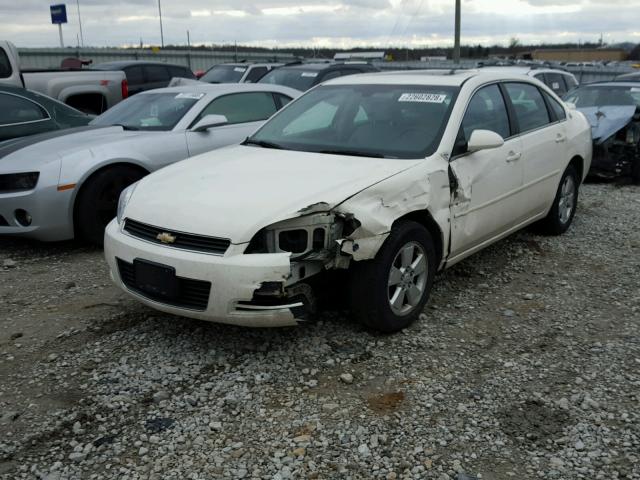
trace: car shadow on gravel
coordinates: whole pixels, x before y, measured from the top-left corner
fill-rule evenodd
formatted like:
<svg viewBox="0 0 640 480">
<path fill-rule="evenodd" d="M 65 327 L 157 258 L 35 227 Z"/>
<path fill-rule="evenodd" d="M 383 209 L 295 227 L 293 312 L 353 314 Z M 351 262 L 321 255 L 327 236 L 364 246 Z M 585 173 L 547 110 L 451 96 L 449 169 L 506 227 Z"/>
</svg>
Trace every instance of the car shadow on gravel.
<svg viewBox="0 0 640 480">
<path fill-rule="evenodd" d="M 42 242 L 30 239 L 9 237 L 0 237 L 0 256 L 13 259 L 26 258 L 36 256 L 44 257 L 85 253 L 99 252 L 103 248 L 86 244 L 76 240 L 72 240 L 57 242 Z"/>
</svg>

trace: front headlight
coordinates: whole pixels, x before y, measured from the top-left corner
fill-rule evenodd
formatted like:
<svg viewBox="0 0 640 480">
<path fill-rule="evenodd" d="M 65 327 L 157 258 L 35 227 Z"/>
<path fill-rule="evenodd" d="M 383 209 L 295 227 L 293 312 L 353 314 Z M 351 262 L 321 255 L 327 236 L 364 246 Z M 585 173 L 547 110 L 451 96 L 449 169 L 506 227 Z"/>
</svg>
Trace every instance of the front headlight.
<svg viewBox="0 0 640 480">
<path fill-rule="evenodd" d="M 39 172 L 27 172 L 25 173 L 16 173 L 0 175 L 0 193 L 7 193 L 31 190 L 36 187 L 39 176 Z"/>
<path fill-rule="evenodd" d="M 121 224 L 123 217 L 124 211 L 129 201 L 132 196 L 134 191 L 137 186 L 138 182 L 135 182 L 123 190 L 119 198 L 117 209 L 117 223 Z"/>
<path fill-rule="evenodd" d="M 297 218 L 277 223 L 261 230 L 254 236 L 244 253 L 248 254 L 255 253 L 273 253 L 290 252 L 295 259 L 313 253 L 327 251 L 335 240 L 340 237 L 343 222 L 331 213 L 322 213 Z"/>
</svg>

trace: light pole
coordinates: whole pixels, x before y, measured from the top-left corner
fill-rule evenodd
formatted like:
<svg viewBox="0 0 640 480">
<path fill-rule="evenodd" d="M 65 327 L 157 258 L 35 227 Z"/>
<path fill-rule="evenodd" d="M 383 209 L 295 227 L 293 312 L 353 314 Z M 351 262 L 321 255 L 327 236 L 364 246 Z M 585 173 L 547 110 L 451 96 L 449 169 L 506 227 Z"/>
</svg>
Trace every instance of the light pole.
<svg viewBox="0 0 640 480">
<path fill-rule="evenodd" d="M 455 64 L 460 64 L 460 36 L 461 14 L 461 0 L 456 0 L 455 11 L 455 24 L 454 43 L 453 60 Z"/>
<path fill-rule="evenodd" d="M 158 9 L 159 13 L 160 29 L 161 41 L 161 45 L 162 49 L 164 47 L 163 30 L 162 19 L 161 4 L 161 0 L 158 0 Z"/>
<path fill-rule="evenodd" d="M 80 44 L 83 48 L 84 44 L 83 35 L 81 20 L 80 9 L 79 4 L 79 0 L 76 0 L 77 4 L 77 9 L 79 25 L 80 40 Z"/>
</svg>

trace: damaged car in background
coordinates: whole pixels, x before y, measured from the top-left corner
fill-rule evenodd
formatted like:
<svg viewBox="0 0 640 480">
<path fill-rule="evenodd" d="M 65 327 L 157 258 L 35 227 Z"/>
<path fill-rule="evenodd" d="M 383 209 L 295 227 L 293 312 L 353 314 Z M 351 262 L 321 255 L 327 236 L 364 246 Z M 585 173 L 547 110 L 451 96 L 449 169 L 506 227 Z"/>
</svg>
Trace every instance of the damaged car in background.
<svg viewBox="0 0 640 480">
<path fill-rule="evenodd" d="M 592 127 L 593 147 L 593 160 L 590 174 L 607 178 L 618 176 L 630 176 L 635 184 L 640 184 L 640 81 L 633 81 L 624 82 L 619 80 L 614 82 L 599 82 L 582 86 L 570 92 L 564 97 L 566 102 L 572 104 L 587 117 Z"/>
<path fill-rule="evenodd" d="M 280 111 L 242 145 L 204 154 L 161 170 L 128 187 L 120 197 L 117 217 L 106 227 L 105 252 L 113 280 L 121 289 L 148 305 L 162 311 L 205 320 L 249 326 L 292 326 L 315 310 L 319 286 L 330 272 L 346 272 L 346 290 L 353 315 L 368 327 L 385 332 L 397 331 L 411 324 L 424 309 L 436 273 L 533 222 L 540 221 L 551 235 L 567 231 L 576 211 L 579 187 L 591 163 L 590 127 L 582 113 L 568 110 L 549 88 L 533 78 L 518 75 L 467 71 L 450 73 L 381 73 L 344 77 L 316 87 Z"/>
</svg>

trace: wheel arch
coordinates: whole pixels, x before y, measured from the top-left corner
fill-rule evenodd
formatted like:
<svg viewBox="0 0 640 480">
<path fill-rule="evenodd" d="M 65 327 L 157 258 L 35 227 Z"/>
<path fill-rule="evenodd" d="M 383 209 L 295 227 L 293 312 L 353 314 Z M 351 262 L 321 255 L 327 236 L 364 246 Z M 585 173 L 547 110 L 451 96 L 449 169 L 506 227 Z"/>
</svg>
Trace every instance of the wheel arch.
<svg viewBox="0 0 640 480">
<path fill-rule="evenodd" d="M 74 232 L 74 236 L 77 232 L 78 199 L 89 181 L 97 175 L 107 170 L 120 167 L 131 167 L 139 171 L 144 176 L 148 175 L 151 172 L 135 161 L 122 159 L 107 164 L 103 164 L 87 172 L 81 180 L 77 183 L 71 203 L 71 220 Z"/>
<path fill-rule="evenodd" d="M 396 219 L 393 224 L 392 228 L 399 222 L 406 220 L 413 221 L 420 224 L 425 227 L 432 237 L 436 251 L 437 261 L 438 266 L 442 265 L 444 258 L 444 249 L 445 239 L 442 230 L 439 225 L 428 210 L 418 210 L 412 211 Z"/>
<path fill-rule="evenodd" d="M 583 158 L 579 155 L 575 155 L 570 161 L 568 165 L 574 166 L 578 172 L 578 176 L 580 180 L 580 183 L 582 183 L 585 177 L 584 164 L 585 163 Z"/>
</svg>

